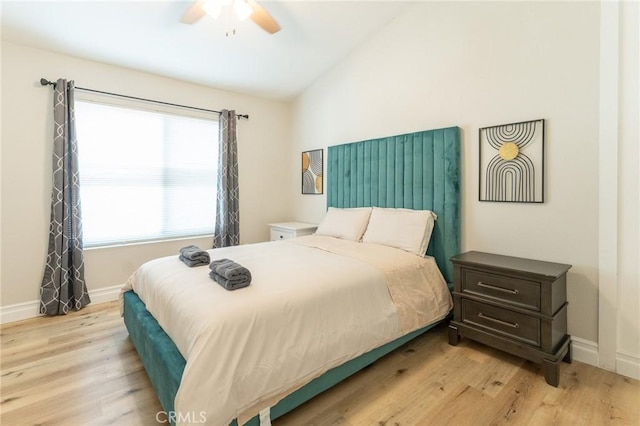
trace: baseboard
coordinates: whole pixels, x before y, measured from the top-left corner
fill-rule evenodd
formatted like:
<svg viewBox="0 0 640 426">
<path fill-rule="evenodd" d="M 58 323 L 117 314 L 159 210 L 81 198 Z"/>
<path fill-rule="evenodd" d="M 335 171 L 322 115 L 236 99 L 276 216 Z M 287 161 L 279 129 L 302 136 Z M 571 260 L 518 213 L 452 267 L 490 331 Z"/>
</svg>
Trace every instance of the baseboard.
<svg viewBox="0 0 640 426">
<path fill-rule="evenodd" d="M 572 351 L 573 359 L 602 369 L 603 367 L 599 365 L 599 347 L 597 343 L 576 337 L 572 337 Z M 640 358 L 623 354 L 619 352 L 616 355 L 616 373 L 638 380 L 640 380 Z"/>
<path fill-rule="evenodd" d="M 113 301 L 118 299 L 120 293 L 123 286 L 121 284 L 116 286 L 108 287 L 94 290 L 89 292 L 90 297 L 93 304 L 95 304 Z"/>
<path fill-rule="evenodd" d="M 616 355 L 616 372 L 622 375 L 638 380 L 640 380 L 640 358 L 618 353 Z"/>
<path fill-rule="evenodd" d="M 3 324 L 28 319 L 37 317 L 42 315 L 39 313 L 40 303 L 38 300 L 10 305 L 0 307 L 0 324 Z M 117 300 L 123 285 L 121 285 L 88 291 L 93 305 L 94 304 L 102 303 Z"/>
<path fill-rule="evenodd" d="M 13 322 L 40 316 L 39 311 L 39 301 L 33 301 L 0 307 L 0 324 L 3 324 Z"/>
<path fill-rule="evenodd" d="M 572 358 L 577 361 L 581 362 L 598 367 L 599 367 L 598 343 L 590 341 L 573 336 L 571 337 L 572 343 Z"/>
</svg>

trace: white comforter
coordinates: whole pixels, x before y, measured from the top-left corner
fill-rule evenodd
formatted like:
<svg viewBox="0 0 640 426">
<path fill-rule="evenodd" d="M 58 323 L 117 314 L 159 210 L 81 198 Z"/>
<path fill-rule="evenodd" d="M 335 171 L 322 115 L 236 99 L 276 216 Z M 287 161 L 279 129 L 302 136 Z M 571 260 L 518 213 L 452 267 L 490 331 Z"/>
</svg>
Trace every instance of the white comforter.
<svg viewBox="0 0 640 426">
<path fill-rule="evenodd" d="M 320 236 L 310 236 L 289 240 L 209 250 L 212 259 L 226 257 L 236 261 L 251 270 L 253 280 L 249 287 L 229 292 L 209 278 L 207 266 L 188 268 L 175 256 L 157 259 L 142 265 L 126 283 L 124 291 L 133 289 L 175 344 L 187 362 L 175 403 L 177 417 L 203 413 L 207 424 L 227 426 L 235 417 L 242 424 L 260 411 L 332 368 L 418 328 L 443 318 L 452 307 L 451 296 L 433 258 L 424 258 L 393 248 L 371 244 L 357 243 Z"/>
</svg>

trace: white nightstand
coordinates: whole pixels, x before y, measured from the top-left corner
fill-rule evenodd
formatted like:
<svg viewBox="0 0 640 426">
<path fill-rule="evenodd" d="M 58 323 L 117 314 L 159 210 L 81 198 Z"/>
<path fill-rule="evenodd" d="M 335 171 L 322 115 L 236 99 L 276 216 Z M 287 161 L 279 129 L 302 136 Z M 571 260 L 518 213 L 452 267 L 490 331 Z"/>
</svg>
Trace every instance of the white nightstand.
<svg viewBox="0 0 640 426">
<path fill-rule="evenodd" d="M 317 228 L 317 225 L 313 224 L 298 222 L 284 222 L 280 223 L 273 223 L 269 224 L 270 228 L 270 240 L 273 241 L 298 237 L 313 234 Z"/>
</svg>

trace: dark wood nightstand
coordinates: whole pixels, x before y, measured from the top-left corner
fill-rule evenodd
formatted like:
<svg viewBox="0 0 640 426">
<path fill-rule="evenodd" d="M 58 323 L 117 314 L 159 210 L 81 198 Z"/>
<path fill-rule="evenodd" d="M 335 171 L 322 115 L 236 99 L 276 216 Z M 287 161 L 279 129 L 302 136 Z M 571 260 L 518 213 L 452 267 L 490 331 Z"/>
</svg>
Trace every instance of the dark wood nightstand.
<svg viewBox="0 0 640 426">
<path fill-rule="evenodd" d="M 546 382 L 557 388 L 559 382 L 559 364 L 561 360 L 571 363 L 571 339 L 567 332 L 566 274 L 572 265 L 561 264 L 472 251 L 450 258 L 454 265 L 454 317 L 449 326 L 449 343 L 456 346 L 461 335 L 542 365 Z"/>
</svg>

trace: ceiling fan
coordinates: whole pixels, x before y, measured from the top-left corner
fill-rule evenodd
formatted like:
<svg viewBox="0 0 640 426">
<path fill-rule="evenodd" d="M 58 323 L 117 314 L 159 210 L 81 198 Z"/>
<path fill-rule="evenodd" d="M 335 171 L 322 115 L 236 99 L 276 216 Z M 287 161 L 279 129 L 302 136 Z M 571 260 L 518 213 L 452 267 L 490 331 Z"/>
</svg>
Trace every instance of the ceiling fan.
<svg viewBox="0 0 640 426">
<path fill-rule="evenodd" d="M 219 16 L 223 9 L 232 10 L 240 21 L 248 17 L 265 31 L 271 34 L 277 33 L 281 28 L 272 16 L 255 0 L 196 0 L 184 14 L 179 21 L 185 24 L 193 24 L 207 14 L 215 18 Z"/>
</svg>

